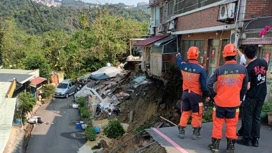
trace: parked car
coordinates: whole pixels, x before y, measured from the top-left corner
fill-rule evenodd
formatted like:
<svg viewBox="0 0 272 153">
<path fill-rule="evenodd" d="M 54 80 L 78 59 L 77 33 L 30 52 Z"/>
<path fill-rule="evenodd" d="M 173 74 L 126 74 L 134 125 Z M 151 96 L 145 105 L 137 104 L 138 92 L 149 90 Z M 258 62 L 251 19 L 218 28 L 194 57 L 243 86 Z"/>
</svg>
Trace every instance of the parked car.
<svg viewBox="0 0 272 153">
<path fill-rule="evenodd" d="M 65 80 L 59 83 L 55 91 L 55 97 L 64 97 L 68 98 L 70 95 L 74 94 L 77 90 L 77 88 L 75 84 L 70 79 L 66 79 L 68 80 Z"/>
</svg>

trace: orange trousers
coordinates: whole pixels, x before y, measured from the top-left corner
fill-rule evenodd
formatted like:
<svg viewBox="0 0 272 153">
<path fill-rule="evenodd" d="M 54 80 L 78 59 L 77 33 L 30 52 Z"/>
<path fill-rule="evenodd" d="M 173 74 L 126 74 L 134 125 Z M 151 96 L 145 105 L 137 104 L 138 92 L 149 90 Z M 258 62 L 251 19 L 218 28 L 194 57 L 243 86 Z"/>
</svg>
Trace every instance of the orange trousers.
<svg viewBox="0 0 272 153">
<path fill-rule="evenodd" d="M 202 126 L 202 122 L 203 108 L 203 104 L 204 103 L 200 102 L 198 104 L 198 110 L 200 111 L 196 112 L 193 112 L 191 110 L 189 111 L 185 111 L 183 110 L 181 115 L 180 120 L 179 126 L 184 127 L 186 127 L 189 119 L 191 115 L 192 112 L 192 115 L 192 120 L 191 124 L 193 128 L 198 128 Z"/>
<path fill-rule="evenodd" d="M 239 112 L 239 108 L 230 108 L 218 107 L 214 107 L 213 110 L 213 123 L 212 134 L 212 138 L 221 139 L 222 139 L 222 130 L 224 122 L 226 123 L 226 131 L 225 136 L 230 139 L 237 139 L 236 131 L 238 120 Z"/>
</svg>

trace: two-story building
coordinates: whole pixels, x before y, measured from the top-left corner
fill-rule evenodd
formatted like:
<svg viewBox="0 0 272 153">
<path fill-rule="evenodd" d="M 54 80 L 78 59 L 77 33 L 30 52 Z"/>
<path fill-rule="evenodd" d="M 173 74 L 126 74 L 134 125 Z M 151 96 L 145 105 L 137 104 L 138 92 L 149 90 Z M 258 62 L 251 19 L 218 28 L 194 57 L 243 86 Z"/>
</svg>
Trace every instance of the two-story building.
<svg viewBox="0 0 272 153">
<path fill-rule="evenodd" d="M 272 27 L 272 0 L 150 0 L 149 6 L 151 11 L 150 32 L 150 37 L 135 44 L 143 47 L 144 55 L 142 63 L 143 70 L 148 72 L 152 75 L 158 77 L 162 77 L 164 72 L 171 64 L 175 64 L 175 54 L 179 51 L 186 61 L 186 52 L 190 46 L 197 46 L 200 50 L 199 62 L 206 68 L 208 75 L 212 73 L 214 69 L 223 64 L 224 60 L 222 56 L 222 52 L 225 45 L 229 43 L 232 43 L 236 45 L 242 50 L 244 45 L 253 44 L 258 45 L 259 48 L 258 57 L 262 58 L 266 58 L 269 63 L 268 82 L 269 87 L 271 86 L 270 81 L 272 77 L 271 74 L 272 70 L 270 56 L 272 49 L 272 30 L 268 30 L 263 37 L 259 33 L 267 26 Z M 150 69 L 145 69 L 146 64 L 150 66 Z M 269 95 L 271 94 L 269 89 Z"/>
</svg>

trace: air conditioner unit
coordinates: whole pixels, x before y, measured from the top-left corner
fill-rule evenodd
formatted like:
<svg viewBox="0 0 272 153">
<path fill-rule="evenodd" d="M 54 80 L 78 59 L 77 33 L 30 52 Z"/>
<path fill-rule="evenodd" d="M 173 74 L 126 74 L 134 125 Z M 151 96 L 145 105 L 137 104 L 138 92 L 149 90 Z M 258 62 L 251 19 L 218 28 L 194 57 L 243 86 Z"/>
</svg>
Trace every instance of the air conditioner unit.
<svg viewBox="0 0 272 153">
<path fill-rule="evenodd" d="M 149 28 L 149 33 L 150 35 L 154 35 L 155 33 L 154 28 L 152 27 Z"/>
<path fill-rule="evenodd" d="M 230 43 L 235 44 L 233 45 L 238 46 L 239 38 L 240 40 L 240 35 L 237 31 L 233 30 L 231 32 L 230 39 Z"/>
<path fill-rule="evenodd" d="M 227 4 L 221 5 L 219 11 L 219 20 L 223 20 L 234 19 L 235 15 L 235 5 L 237 4 L 233 3 L 229 3 Z"/>
<path fill-rule="evenodd" d="M 173 20 L 171 21 L 170 21 L 168 29 L 170 31 L 175 31 L 175 21 Z"/>
</svg>

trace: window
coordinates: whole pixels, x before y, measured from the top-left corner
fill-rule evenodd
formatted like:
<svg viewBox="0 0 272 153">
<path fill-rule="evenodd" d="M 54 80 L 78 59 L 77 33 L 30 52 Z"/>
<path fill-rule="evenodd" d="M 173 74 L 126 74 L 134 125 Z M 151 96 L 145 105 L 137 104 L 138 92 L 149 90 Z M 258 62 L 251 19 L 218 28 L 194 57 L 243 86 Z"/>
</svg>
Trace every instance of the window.
<svg viewBox="0 0 272 153">
<path fill-rule="evenodd" d="M 225 62 L 225 61 L 222 54 L 223 51 L 225 46 L 230 43 L 230 39 L 223 39 L 222 41 L 221 50 L 219 50 L 219 59 L 220 57 L 219 65 L 223 65 Z"/>
<path fill-rule="evenodd" d="M 179 14 L 187 12 L 204 6 L 217 2 L 221 1 L 223 0 L 177 0 L 175 1 L 174 10 L 174 14 Z"/>
<path fill-rule="evenodd" d="M 168 17 L 173 15 L 174 13 L 174 1 L 173 0 L 169 2 L 168 7 Z"/>
<path fill-rule="evenodd" d="M 151 9 L 151 27 L 154 27 L 155 25 L 155 8 L 153 6 Z"/>
<path fill-rule="evenodd" d="M 67 88 L 67 84 L 65 83 L 61 83 L 56 87 L 62 89 L 66 89 Z"/>
<path fill-rule="evenodd" d="M 157 27 L 160 23 L 160 8 L 159 7 L 155 7 L 155 24 Z"/>
<path fill-rule="evenodd" d="M 202 65 L 204 62 L 204 40 L 186 40 L 182 41 L 182 55 L 183 57 L 187 57 L 187 53 L 188 49 L 192 46 L 195 46 L 199 48 L 200 53 L 199 57 L 199 61 Z"/>
</svg>

